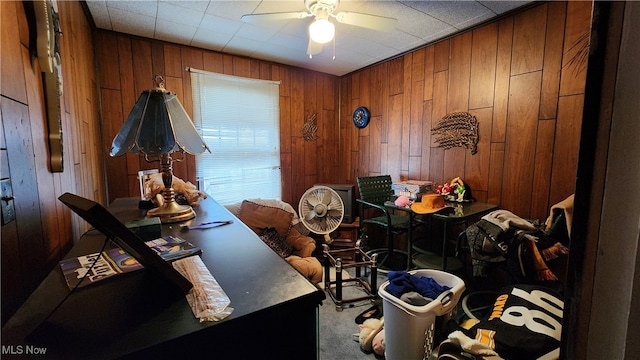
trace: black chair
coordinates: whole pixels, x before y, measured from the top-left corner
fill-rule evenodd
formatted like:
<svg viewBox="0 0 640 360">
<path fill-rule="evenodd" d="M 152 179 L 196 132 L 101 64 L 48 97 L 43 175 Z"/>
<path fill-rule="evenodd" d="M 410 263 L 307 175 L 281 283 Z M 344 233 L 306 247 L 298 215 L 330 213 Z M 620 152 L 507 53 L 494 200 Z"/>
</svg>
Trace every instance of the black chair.
<svg viewBox="0 0 640 360">
<path fill-rule="evenodd" d="M 364 224 L 371 225 L 383 229 L 386 236 L 387 248 L 369 249 L 366 254 L 378 253 L 378 269 L 383 272 L 395 270 L 409 270 L 411 266 L 411 260 L 407 252 L 399 250 L 394 247 L 394 237 L 404 233 L 408 233 L 408 249 L 411 249 L 411 242 L 412 230 L 421 224 L 414 218 L 411 210 L 398 207 L 393 204 L 393 197 L 392 180 L 390 175 L 358 177 L 357 181 L 359 192 L 359 198 L 355 200 L 360 204 L 360 234 L 362 234 Z M 365 230 L 371 230 L 369 225 Z M 405 214 L 397 214 L 401 211 Z"/>
</svg>

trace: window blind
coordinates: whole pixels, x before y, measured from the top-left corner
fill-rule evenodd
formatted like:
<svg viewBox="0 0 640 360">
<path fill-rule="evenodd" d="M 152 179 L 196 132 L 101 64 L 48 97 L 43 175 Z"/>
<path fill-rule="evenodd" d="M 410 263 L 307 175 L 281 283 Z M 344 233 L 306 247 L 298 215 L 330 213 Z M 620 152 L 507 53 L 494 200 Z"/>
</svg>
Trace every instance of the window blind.
<svg viewBox="0 0 640 360">
<path fill-rule="evenodd" d="M 280 142 L 279 115 L 279 82 L 251 79 L 203 71 L 190 68 L 193 99 L 193 119 L 196 127 L 212 152 L 196 155 L 196 174 L 200 189 L 222 204 L 236 203 L 244 199 L 255 198 L 281 199 Z"/>
</svg>

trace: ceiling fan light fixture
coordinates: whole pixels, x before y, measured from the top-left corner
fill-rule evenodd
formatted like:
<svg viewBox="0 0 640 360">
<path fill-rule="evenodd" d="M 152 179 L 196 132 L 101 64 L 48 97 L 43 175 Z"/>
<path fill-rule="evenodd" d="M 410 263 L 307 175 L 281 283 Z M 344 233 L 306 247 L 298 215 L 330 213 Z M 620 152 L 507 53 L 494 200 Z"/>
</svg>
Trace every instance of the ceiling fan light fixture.
<svg viewBox="0 0 640 360">
<path fill-rule="evenodd" d="M 326 18 L 318 18 L 310 24 L 309 29 L 309 34 L 311 39 L 316 42 L 322 44 L 326 43 L 332 40 L 335 34 L 335 25 Z"/>
</svg>

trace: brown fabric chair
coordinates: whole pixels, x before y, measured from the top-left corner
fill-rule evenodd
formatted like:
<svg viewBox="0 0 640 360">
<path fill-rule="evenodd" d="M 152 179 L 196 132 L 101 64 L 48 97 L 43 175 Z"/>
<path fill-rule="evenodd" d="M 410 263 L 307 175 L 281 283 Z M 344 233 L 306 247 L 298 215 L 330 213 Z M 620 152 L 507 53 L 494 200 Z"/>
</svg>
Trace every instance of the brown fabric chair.
<svg viewBox="0 0 640 360">
<path fill-rule="evenodd" d="M 239 203 L 225 206 L 231 213 L 237 217 L 259 236 L 268 228 L 274 228 L 291 248 L 291 253 L 284 257 L 286 261 L 314 284 L 318 284 L 322 279 L 323 274 L 322 265 L 318 259 L 312 255 L 316 248 L 316 243 L 314 239 L 308 236 L 308 232 L 299 219 L 294 209 L 287 203 L 272 199 L 250 199 Z"/>
</svg>

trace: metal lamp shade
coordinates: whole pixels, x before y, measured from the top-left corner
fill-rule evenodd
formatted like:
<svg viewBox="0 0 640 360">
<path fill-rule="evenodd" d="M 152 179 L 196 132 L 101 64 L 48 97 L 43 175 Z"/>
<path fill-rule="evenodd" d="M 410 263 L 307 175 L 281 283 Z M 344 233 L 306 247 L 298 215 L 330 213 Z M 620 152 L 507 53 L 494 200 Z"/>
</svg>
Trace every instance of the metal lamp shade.
<svg viewBox="0 0 640 360">
<path fill-rule="evenodd" d="M 121 156 L 128 152 L 136 153 L 140 152 L 152 156 L 156 156 L 181 150 L 190 154 L 199 154 L 209 149 L 198 133 L 185 110 L 175 94 L 160 88 L 143 91 L 128 117 L 113 141 L 110 153 L 111 156 Z"/>
<path fill-rule="evenodd" d="M 173 178 L 172 165 L 174 160 L 171 155 L 174 152 L 186 152 L 193 155 L 201 153 L 209 149 L 196 130 L 190 118 L 174 93 L 166 91 L 161 83 L 158 88 L 143 91 L 123 125 L 113 140 L 110 155 L 115 156 L 121 156 L 128 152 L 145 154 L 145 158 L 148 162 L 149 157 L 158 157 L 164 186 L 163 195 L 164 200 L 161 206 L 147 211 L 147 217 L 159 217 L 162 223 L 184 221 L 195 217 L 195 213 L 190 206 L 177 204 L 175 200 L 175 193 L 172 187 Z"/>
</svg>

